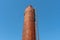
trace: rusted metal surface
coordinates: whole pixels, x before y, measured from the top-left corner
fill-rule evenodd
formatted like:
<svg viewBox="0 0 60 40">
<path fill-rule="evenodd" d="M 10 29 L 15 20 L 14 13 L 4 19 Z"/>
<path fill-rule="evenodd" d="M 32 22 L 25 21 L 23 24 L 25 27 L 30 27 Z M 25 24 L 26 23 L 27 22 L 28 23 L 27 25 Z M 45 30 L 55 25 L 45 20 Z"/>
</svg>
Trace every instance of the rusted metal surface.
<svg viewBox="0 0 60 40">
<path fill-rule="evenodd" d="M 36 36 L 35 27 L 35 10 L 31 7 L 33 6 L 28 6 L 25 11 L 24 18 L 24 22 L 23 33 L 22 40 L 36 40 Z"/>
</svg>

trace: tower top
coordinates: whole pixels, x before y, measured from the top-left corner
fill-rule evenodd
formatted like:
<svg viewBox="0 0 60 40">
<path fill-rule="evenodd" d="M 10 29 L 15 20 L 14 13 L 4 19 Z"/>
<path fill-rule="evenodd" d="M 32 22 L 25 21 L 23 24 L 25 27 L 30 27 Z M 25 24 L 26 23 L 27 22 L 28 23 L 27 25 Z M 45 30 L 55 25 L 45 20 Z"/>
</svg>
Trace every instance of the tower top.
<svg viewBox="0 0 60 40">
<path fill-rule="evenodd" d="M 32 8 L 32 5 L 30 5 L 26 8 Z"/>
<path fill-rule="evenodd" d="M 29 5 L 25 10 L 25 12 L 28 11 L 30 11 L 34 9 L 32 6 L 33 5 Z"/>
</svg>

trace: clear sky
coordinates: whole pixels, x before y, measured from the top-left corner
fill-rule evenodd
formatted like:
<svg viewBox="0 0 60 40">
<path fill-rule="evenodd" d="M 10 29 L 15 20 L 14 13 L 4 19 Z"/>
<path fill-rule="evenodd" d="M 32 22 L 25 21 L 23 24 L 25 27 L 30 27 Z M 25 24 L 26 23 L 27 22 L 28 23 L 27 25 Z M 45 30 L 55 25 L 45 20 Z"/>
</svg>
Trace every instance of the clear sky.
<svg viewBox="0 0 60 40">
<path fill-rule="evenodd" d="M 0 0 L 0 40 L 22 40 L 22 31 L 23 27 L 24 15 L 24 11 L 27 6 L 31 4 L 35 9 L 36 11 L 37 24 L 36 24 L 39 29 L 40 36 L 40 40 L 60 40 L 60 0 Z"/>
</svg>

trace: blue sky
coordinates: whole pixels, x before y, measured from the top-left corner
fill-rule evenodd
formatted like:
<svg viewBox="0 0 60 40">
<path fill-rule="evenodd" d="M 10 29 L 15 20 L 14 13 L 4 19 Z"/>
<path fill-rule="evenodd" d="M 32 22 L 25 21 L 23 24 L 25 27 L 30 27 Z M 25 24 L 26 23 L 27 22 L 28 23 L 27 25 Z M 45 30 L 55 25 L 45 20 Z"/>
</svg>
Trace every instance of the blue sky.
<svg viewBox="0 0 60 40">
<path fill-rule="evenodd" d="M 27 6 L 31 4 L 35 9 L 36 11 L 37 24 L 36 24 L 39 29 L 40 36 L 40 40 L 60 40 L 60 0 L 0 0 L 0 40 L 22 40 L 22 31 L 23 27 L 24 15 L 24 11 Z"/>
</svg>

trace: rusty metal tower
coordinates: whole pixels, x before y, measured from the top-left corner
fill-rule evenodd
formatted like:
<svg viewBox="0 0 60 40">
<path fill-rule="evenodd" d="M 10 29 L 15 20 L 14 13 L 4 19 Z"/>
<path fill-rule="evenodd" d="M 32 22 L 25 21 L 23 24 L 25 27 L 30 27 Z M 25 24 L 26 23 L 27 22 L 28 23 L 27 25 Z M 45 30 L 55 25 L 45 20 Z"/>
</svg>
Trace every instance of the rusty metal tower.
<svg viewBox="0 0 60 40">
<path fill-rule="evenodd" d="M 31 5 L 27 7 L 25 11 L 24 18 L 24 22 L 23 33 L 22 40 L 36 40 L 36 33 L 35 29 L 36 31 L 35 26 L 35 10 L 34 9 Z"/>
</svg>

